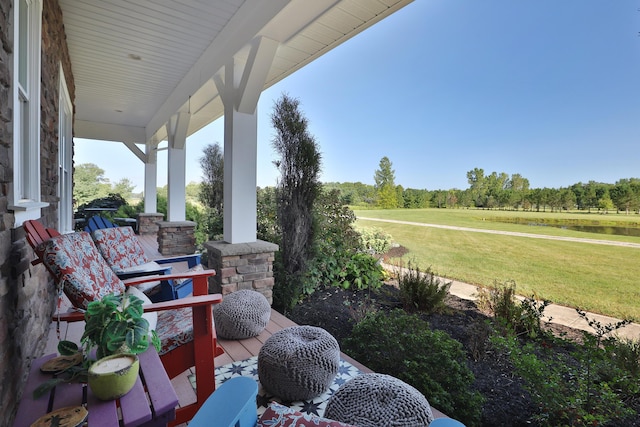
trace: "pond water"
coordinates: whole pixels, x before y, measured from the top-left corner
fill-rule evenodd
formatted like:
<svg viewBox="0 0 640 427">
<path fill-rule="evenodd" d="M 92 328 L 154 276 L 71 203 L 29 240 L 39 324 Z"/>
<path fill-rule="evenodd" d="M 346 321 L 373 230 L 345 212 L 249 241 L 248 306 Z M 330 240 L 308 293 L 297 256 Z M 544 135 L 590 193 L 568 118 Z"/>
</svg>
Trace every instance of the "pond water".
<svg viewBox="0 0 640 427">
<path fill-rule="evenodd" d="M 555 227 L 577 231 L 601 234 L 612 235 L 632 236 L 636 237 L 640 237 L 640 228 L 629 227 L 611 226 L 580 225 L 551 225 Z"/>
<path fill-rule="evenodd" d="M 584 232 L 599 234 L 629 236 L 640 237 L 640 228 L 636 227 L 611 226 L 591 225 L 559 224 L 552 224 L 536 222 L 521 218 L 496 218 L 495 222 L 501 222 L 523 224 L 531 226 L 552 227 Z"/>
</svg>

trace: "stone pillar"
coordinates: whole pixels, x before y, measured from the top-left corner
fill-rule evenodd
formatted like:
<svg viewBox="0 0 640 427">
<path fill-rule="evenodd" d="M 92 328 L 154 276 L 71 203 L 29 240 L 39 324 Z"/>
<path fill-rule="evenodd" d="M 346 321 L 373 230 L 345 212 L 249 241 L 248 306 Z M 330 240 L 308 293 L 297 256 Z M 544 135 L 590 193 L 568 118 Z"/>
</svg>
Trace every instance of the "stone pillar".
<svg viewBox="0 0 640 427">
<path fill-rule="evenodd" d="M 159 229 L 158 222 L 163 221 L 163 214 L 159 213 L 139 213 L 138 216 L 138 235 L 157 235 Z"/>
<path fill-rule="evenodd" d="M 237 290 L 250 289 L 260 292 L 266 297 L 270 304 L 273 302 L 273 288 L 274 284 L 273 265 L 275 253 L 279 248 L 276 244 L 258 240 L 259 241 L 248 243 L 232 244 L 222 241 L 211 241 L 204 244 L 208 254 L 208 268 L 215 269 L 217 274 L 212 278 L 213 282 L 209 282 L 209 292 L 214 293 L 221 293 L 225 295 Z"/>
<path fill-rule="evenodd" d="M 158 233 L 158 249 L 161 254 L 166 255 L 182 255 L 195 253 L 196 245 L 195 234 L 194 234 L 196 223 L 191 221 L 160 221 L 157 223 L 159 228 Z"/>
</svg>

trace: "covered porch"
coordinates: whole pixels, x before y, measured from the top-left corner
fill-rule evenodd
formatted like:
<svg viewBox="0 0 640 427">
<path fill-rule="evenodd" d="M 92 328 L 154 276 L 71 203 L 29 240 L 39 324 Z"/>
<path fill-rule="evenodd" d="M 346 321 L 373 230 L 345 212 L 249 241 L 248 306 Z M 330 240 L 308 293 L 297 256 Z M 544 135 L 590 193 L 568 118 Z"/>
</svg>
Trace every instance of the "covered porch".
<svg viewBox="0 0 640 427">
<path fill-rule="evenodd" d="M 270 320 L 264 331 L 255 337 L 242 340 L 232 340 L 218 339 L 218 343 L 224 350 L 224 354 L 216 357 L 215 362 L 216 368 L 235 363 L 246 361 L 257 356 L 266 340 L 280 330 L 297 324 L 280 313 L 272 309 Z M 65 339 L 79 342 L 83 332 L 84 322 L 76 322 L 70 323 L 53 321 L 50 325 L 46 344 L 43 353 L 37 357 L 57 352 L 57 344 L 60 339 Z M 188 405 L 196 400 L 193 379 L 193 367 L 172 380 L 172 384 L 179 399 L 179 405 Z M 163 257 L 158 251 L 157 239 L 151 234 L 139 236 L 140 241 L 149 257 L 153 259 Z M 372 373 L 372 370 L 342 352 L 341 358 L 362 373 Z M 437 418 L 446 417 L 441 412 L 432 407 L 433 416 Z M 70 304 L 63 298 L 62 307 L 63 312 Z M 179 264 L 173 267 L 180 270 L 187 267 Z"/>
</svg>

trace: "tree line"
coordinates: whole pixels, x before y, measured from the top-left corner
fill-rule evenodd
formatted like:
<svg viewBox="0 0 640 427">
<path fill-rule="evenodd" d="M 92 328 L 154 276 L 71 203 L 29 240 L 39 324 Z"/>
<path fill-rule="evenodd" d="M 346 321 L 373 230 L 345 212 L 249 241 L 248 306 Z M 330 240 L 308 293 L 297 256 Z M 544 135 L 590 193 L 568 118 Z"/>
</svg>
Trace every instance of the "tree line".
<svg viewBox="0 0 640 427">
<path fill-rule="evenodd" d="M 522 210 L 542 212 L 549 211 L 555 212 L 571 210 L 594 211 L 605 213 L 612 211 L 631 213 L 640 213 L 640 178 L 623 178 L 613 184 L 593 181 L 585 183 L 579 182 L 567 187 L 553 188 L 531 188 L 528 179 L 519 174 L 510 174 L 493 172 L 487 175 L 482 168 L 475 168 L 466 174 L 469 187 L 465 189 L 432 190 L 407 188 L 395 184 L 395 172 L 392 168 L 392 162 L 384 156 L 374 174 L 374 185 L 365 184 L 360 182 L 325 183 L 324 188 L 340 190 L 342 203 L 352 206 L 373 207 L 386 209 L 405 208 L 468 208 Z"/>
</svg>

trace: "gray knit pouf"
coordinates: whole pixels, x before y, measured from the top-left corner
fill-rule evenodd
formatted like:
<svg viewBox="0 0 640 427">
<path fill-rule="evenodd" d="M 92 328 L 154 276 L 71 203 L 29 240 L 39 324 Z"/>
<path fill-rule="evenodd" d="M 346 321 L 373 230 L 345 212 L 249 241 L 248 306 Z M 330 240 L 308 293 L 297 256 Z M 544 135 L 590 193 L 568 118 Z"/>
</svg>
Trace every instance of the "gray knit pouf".
<svg viewBox="0 0 640 427">
<path fill-rule="evenodd" d="M 361 427 L 396 426 L 416 427 L 421 426 L 428 426 L 433 419 L 431 408 L 427 400 L 417 389 L 402 381 L 389 375 L 372 373 L 360 375 L 342 385 L 331 397 L 328 402 L 324 413 L 324 417 Z"/>
<path fill-rule="evenodd" d="M 286 401 L 297 401 L 310 399 L 319 395 L 326 391 L 338 372 L 340 359 L 340 351 L 338 343 L 334 337 L 322 328 L 307 326 L 293 326 L 281 330 L 273 334 L 263 345 L 258 356 L 258 374 L 260 382 L 266 391 Z"/>
<path fill-rule="evenodd" d="M 241 290 L 228 294 L 224 297 L 222 302 L 213 306 L 213 311 L 217 335 L 222 338 L 236 340 L 249 338 L 259 335 L 265 328 L 270 320 L 271 308 L 269 303 L 265 296 L 256 291 L 250 290 Z"/>
</svg>

